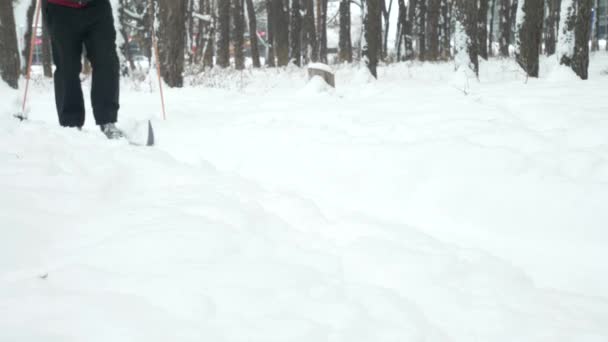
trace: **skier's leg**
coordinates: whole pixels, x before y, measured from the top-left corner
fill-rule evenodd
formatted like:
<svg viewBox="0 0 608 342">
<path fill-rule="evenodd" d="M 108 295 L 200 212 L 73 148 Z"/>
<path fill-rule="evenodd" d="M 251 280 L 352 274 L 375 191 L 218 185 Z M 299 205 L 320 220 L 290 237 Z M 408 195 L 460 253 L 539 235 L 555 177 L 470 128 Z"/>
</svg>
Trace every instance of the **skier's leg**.
<svg viewBox="0 0 608 342">
<path fill-rule="evenodd" d="M 70 127 L 79 127 L 83 126 L 85 117 L 85 109 L 80 79 L 82 48 L 83 40 L 79 32 L 78 13 L 73 13 L 74 9 L 49 4 L 45 9 L 46 22 L 50 33 L 53 58 L 56 68 L 54 75 L 54 82 L 56 104 L 60 125 Z"/>
<path fill-rule="evenodd" d="M 90 61 L 93 69 L 92 79 L 91 100 L 95 118 L 97 125 L 103 125 L 116 122 L 119 108 L 119 62 L 116 50 L 116 34 L 111 6 L 108 0 L 102 0 L 93 5 L 89 10 L 94 11 L 93 20 L 91 24 L 87 29 L 87 33 L 85 39 L 85 44 L 87 52 L 87 57 Z"/>
</svg>

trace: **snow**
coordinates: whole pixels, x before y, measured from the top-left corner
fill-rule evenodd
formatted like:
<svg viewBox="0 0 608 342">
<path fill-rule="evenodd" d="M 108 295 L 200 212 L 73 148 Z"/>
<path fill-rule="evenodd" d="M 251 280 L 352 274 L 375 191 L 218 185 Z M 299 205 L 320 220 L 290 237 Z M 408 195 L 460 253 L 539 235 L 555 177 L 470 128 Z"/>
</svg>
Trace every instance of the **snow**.
<svg viewBox="0 0 608 342">
<path fill-rule="evenodd" d="M 608 212 L 608 104 L 603 100 L 608 78 L 600 72 L 608 67 L 608 54 L 593 55 L 589 81 L 554 76 L 561 72 L 554 58 L 541 60 L 542 79 L 527 79 L 512 60 L 494 60 L 480 65 L 480 82 L 472 81 L 468 96 L 448 83 L 454 76 L 453 63 L 381 65 L 377 82 L 363 68 L 336 65 L 336 90 L 323 89 L 300 68 L 207 75 L 233 84 L 210 80 L 198 86 L 167 90 L 168 121 L 160 121 L 158 92 L 123 79 L 121 126 L 153 117 L 159 146 L 148 149 L 105 140 L 89 118 L 83 132 L 57 127 L 50 81 L 37 79 L 33 84 L 29 123 L 20 123 L 10 117 L 21 94 L 1 84 L 0 133 L 0 341 L 305 341 L 606 341 L 608 337 L 608 265 L 606 259 Z"/>
<path fill-rule="evenodd" d="M 311 69 L 315 69 L 327 72 L 328 73 L 333 73 L 333 71 L 329 65 L 322 63 L 309 63 L 307 66 L 307 68 Z"/>
</svg>

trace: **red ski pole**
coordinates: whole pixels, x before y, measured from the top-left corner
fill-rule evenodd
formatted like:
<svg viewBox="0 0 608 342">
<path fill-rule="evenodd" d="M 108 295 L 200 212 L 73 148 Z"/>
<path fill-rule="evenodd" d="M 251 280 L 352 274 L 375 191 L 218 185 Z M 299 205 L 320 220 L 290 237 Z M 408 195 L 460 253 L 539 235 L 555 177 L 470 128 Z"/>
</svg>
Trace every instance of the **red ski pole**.
<svg viewBox="0 0 608 342">
<path fill-rule="evenodd" d="M 33 53 L 37 34 L 39 19 L 41 8 L 41 0 L 36 1 L 36 10 L 34 24 L 32 31 L 30 43 L 30 47 L 28 59 L 28 63 L 26 69 L 26 82 L 22 106 L 22 111 L 18 118 L 22 120 L 27 119 L 26 114 L 26 106 L 31 75 L 31 68 L 33 60 Z"/>
<path fill-rule="evenodd" d="M 152 36 L 154 51 L 156 67 L 157 74 L 160 94 L 161 104 L 162 108 L 163 120 L 166 120 L 166 114 L 164 97 L 162 81 L 161 76 L 160 61 L 158 45 L 158 41 L 156 36 L 155 23 L 155 14 L 151 3 L 149 9 L 153 10 L 151 14 L 153 16 L 152 23 Z"/>
</svg>

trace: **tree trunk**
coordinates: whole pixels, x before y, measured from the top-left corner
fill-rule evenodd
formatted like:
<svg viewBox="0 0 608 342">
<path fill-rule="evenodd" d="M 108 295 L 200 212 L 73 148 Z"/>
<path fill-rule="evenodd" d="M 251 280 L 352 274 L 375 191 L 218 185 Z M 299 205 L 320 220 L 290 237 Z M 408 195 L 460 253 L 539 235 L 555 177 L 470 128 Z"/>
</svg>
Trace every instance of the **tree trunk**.
<svg viewBox="0 0 608 342">
<path fill-rule="evenodd" d="M 478 77 L 479 71 L 477 39 L 477 27 L 478 23 L 477 19 L 478 9 L 476 1 L 466 0 L 456 0 L 455 3 L 456 18 L 455 43 L 457 68 L 466 64 Z"/>
<path fill-rule="evenodd" d="M 318 13 L 319 21 L 319 60 L 323 63 L 328 63 L 327 50 L 327 12 L 328 0 L 316 0 L 320 2 L 320 13 Z"/>
<path fill-rule="evenodd" d="M 17 90 L 20 70 L 20 61 L 18 47 L 15 21 L 12 3 L 12 0 L 0 0 L 0 77 L 12 88 Z"/>
<path fill-rule="evenodd" d="M 273 7 L 272 12 L 274 19 L 274 42 L 275 52 L 277 59 L 277 66 L 286 66 L 289 62 L 289 33 L 288 14 L 285 10 L 283 0 L 273 0 Z"/>
<path fill-rule="evenodd" d="M 339 15 L 340 26 L 339 37 L 339 58 L 340 62 L 345 62 L 352 63 L 352 52 L 351 29 L 350 2 L 350 0 L 340 0 Z"/>
<path fill-rule="evenodd" d="M 488 58 L 488 27 L 487 29 L 488 21 L 488 0 L 480 0 L 479 4 L 478 15 L 478 36 L 479 56 L 487 61 Z M 542 5 L 542 1 L 536 0 L 536 1 Z"/>
<path fill-rule="evenodd" d="M 305 52 L 305 62 L 307 63 L 311 61 L 316 63 L 318 60 L 318 47 L 314 13 L 314 0 L 301 0 L 305 2 L 304 3 L 305 13 L 303 19 L 303 40 Z"/>
<path fill-rule="evenodd" d="M 440 22 L 441 36 L 441 46 L 440 51 L 442 59 L 447 60 L 451 57 L 451 40 L 452 36 L 451 27 L 451 10 L 452 0 L 441 0 L 441 18 Z"/>
<path fill-rule="evenodd" d="M 404 29 L 405 41 L 405 60 L 414 60 L 415 56 L 413 41 L 414 29 L 414 25 L 416 21 L 417 1 L 419 0 L 409 0 L 407 17 L 407 21 Z"/>
<path fill-rule="evenodd" d="M 402 57 L 401 50 L 405 35 L 405 29 L 407 18 L 407 7 L 404 0 L 398 0 L 399 11 L 398 14 L 397 32 L 396 37 L 396 55 L 397 61 L 401 61 Z"/>
<path fill-rule="evenodd" d="M 22 55 L 25 62 L 22 68 L 23 68 L 22 73 L 25 75 L 27 72 L 30 50 L 33 23 L 35 10 L 36 8 L 37 0 L 31 0 L 26 13 L 26 28 L 25 32 L 23 36 L 23 42 L 24 42 L 23 46 Z"/>
<path fill-rule="evenodd" d="M 302 21 L 300 5 L 300 0 L 293 0 L 291 8 L 291 22 L 290 20 L 291 29 L 290 33 L 291 35 L 290 39 L 291 49 L 291 60 L 296 66 L 301 66 L 302 62 L 301 56 L 302 54 Z"/>
<path fill-rule="evenodd" d="M 273 7 L 273 0 L 266 0 L 267 20 L 267 34 L 266 36 L 268 44 L 267 54 L 266 59 L 266 63 L 268 67 L 276 67 L 275 56 L 275 52 L 274 31 L 275 31 Z"/>
<path fill-rule="evenodd" d="M 373 77 L 377 78 L 377 67 L 380 55 L 381 42 L 379 33 L 381 29 L 381 11 L 380 0 L 367 0 L 364 9 L 364 17 L 363 21 L 364 31 L 364 42 L 362 42 L 362 56 L 369 70 Z"/>
<path fill-rule="evenodd" d="M 516 23 L 515 54 L 518 63 L 530 77 L 539 77 L 539 59 L 542 35 L 542 26 L 544 14 L 544 3 L 537 0 L 519 0 L 516 18 L 523 21 Z"/>
<path fill-rule="evenodd" d="M 388 54 L 388 34 L 390 27 L 390 16 L 392 9 L 393 0 L 390 0 L 388 8 L 386 6 L 386 0 L 382 0 L 382 13 L 384 20 L 384 34 L 382 38 L 383 38 L 382 52 L 383 59 L 387 59 L 386 58 Z"/>
<path fill-rule="evenodd" d="M 261 66 L 259 54 L 258 42 L 257 27 L 257 21 L 255 11 L 252 0 L 246 0 L 247 12 L 248 12 L 249 28 L 250 42 L 252 61 L 254 68 L 260 68 Z"/>
<path fill-rule="evenodd" d="M 185 57 L 184 55 L 185 45 L 185 18 L 187 6 L 186 0 L 173 0 L 171 1 L 159 1 L 159 17 L 160 21 L 159 28 L 159 43 L 161 74 L 168 86 L 173 87 L 183 87 L 183 77 Z"/>
<path fill-rule="evenodd" d="M 593 21 L 594 25 L 591 29 L 592 33 L 591 34 L 591 40 L 592 42 L 591 47 L 591 51 L 599 51 L 599 31 L 600 27 L 599 23 L 600 19 L 599 12 L 599 0 L 595 0 L 593 8 L 594 8 L 594 12 L 593 10 L 594 16 Z"/>
<path fill-rule="evenodd" d="M 419 59 L 424 62 L 427 52 L 427 37 L 426 33 L 427 31 L 427 0 L 418 0 L 418 33 L 418 41 Z M 474 0 L 468 0 L 471 1 L 476 1 Z"/>
<path fill-rule="evenodd" d="M 230 66 L 230 0 L 220 0 L 218 3 L 218 30 L 217 53 L 216 59 L 219 66 L 223 68 L 226 68 Z"/>
<path fill-rule="evenodd" d="M 510 13 L 511 9 L 511 0 L 500 0 L 499 20 L 500 34 L 499 41 L 499 45 L 500 55 L 504 57 L 509 57 L 509 48 L 511 37 L 511 17 Z"/>
<path fill-rule="evenodd" d="M 570 67 L 581 79 L 586 80 L 588 77 L 589 53 L 589 47 L 588 40 L 589 40 L 592 0 L 564 0 L 562 3 L 560 29 L 559 44 L 557 50 L 560 57 L 560 63 Z"/>
<path fill-rule="evenodd" d="M 205 4 L 205 12 L 212 17 L 213 22 L 209 25 L 209 29 L 208 29 L 203 58 L 203 64 L 204 68 L 212 68 L 214 64 L 215 46 L 215 29 L 217 21 L 217 17 L 215 14 L 215 6 L 213 0 L 207 0 Z"/>
<path fill-rule="evenodd" d="M 490 18 L 489 29 L 489 38 L 488 53 L 489 57 L 494 55 L 493 48 L 493 44 L 495 40 L 494 33 L 495 35 L 494 29 L 495 15 L 496 5 L 496 1 L 498 0 L 490 0 L 492 1 Z"/>
<path fill-rule="evenodd" d="M 234 38 L 233 45 L 234 50 L 235 70 L 242 70 L 245 68 L 244 43 L 244 35 L 245 27 L 243 7 L 243 0 L 233 0 L 233 12 L 232 10 L 233 18 L 234 31 L 233 38 Z"/>
<path fill-rule="evenodd" d="M 545 51 L 546 55 L 552 55 L 556 53 L 557 28 L 560 6 L 560 0 L 547 0 L 547 15 L 546 24 L 545 47 Z"/>
<path fill-rule="evenodd" d="M 427 60 L 433 61 L 437 61 L 439 58 L 439 34 L 440 10 L 441 0 L 429 0 L 428 5 L 428 43 Z"/>
</svg>

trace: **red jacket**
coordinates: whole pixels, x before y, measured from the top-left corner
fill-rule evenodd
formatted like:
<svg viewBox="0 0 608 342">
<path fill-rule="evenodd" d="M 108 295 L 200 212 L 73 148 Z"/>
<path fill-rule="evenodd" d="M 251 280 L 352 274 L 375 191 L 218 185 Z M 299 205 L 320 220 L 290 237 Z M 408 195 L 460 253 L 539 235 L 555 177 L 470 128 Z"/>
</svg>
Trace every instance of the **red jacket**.
<svg viewBox="0 0 608 342">
<path fill-rule="evenodd" d="M 86 7 L 90 0 L 48 0 L 48 3 L 56 5 L 64 6 L 74 8 L 82 8 Z"/>
</svg>

